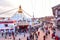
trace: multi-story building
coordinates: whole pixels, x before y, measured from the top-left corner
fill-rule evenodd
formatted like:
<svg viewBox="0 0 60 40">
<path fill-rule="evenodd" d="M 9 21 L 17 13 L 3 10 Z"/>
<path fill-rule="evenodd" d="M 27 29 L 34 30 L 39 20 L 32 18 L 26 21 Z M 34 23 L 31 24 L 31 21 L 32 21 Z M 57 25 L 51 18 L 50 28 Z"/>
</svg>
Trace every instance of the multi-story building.
<svg viewBox="0 0 60 40">
<path fill-rule="evenodd" d="M 57 28 L 56 29 L 56 34 L 54 34 L 60 38 L 60 3 L 59 5 L 52 7 L 53 14 L 55 18 L 55 24 Z"/>
</svg>

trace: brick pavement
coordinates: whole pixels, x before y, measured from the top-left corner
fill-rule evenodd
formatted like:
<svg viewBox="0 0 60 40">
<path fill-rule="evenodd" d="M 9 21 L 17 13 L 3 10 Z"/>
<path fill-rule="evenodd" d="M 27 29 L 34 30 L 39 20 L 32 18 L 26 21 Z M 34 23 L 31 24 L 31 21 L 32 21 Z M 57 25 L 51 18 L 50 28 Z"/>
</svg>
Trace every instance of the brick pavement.
<svg viewBox="0 0 60 40">
<path fill-rule="evenodd" d="M 39 30 L 40 34 L 38 38 L 38 40 L 43 40 L 43 36 L 46 34 L 41 30 L 40 31 Z M 45 39 L 48 40 L 53 40 L 51 37 L 52 32 L 49 28 L 50 32 L 50 35 Z"/>
</svg>

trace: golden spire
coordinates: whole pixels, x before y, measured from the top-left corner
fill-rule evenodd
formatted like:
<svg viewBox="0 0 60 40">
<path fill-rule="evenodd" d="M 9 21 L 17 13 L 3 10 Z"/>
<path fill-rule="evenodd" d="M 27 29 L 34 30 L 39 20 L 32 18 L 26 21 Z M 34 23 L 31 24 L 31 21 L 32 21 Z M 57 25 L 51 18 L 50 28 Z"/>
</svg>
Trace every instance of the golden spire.
<svg viewBox="0 0 60 40">
<path fill-rule="evenodd" d="M 22 13 L 22 9 L 20 5 L 19 8 L 18 13 Z"/>
</svg>

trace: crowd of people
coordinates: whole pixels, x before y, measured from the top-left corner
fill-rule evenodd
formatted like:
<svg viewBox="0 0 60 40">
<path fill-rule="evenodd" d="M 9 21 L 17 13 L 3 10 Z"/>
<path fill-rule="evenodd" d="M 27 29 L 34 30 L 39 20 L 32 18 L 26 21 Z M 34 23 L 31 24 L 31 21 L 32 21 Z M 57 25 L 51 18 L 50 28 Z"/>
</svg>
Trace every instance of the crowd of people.
<svg viewBox="0 0 60 40">
<path fill-rule="evenodd" d="M 39 27 L 32 27 L 30 26 L 30 28 L 27 31 L 23 31 L 24 34 L 24 37 L 26 37 L 26 40 L 38 40 L 39 37 L 40 35 L 40 31 L 38 31 L 40 27 L 40 29 L 42 32 L 44 32 L 43 40 L 46 40 L 49 35 L 51 34 L 51 39 L 54 39 L 55 40 L 58 38 L 55 36 L 55 33 L 56 33 L 56 28 L 55 27 L 53 27 L 53 23 L 46 23 L 42 25 L 42 27 L 40 26 Z M 11 37 L 12 36 L 13 40 L 16 40 L 16 38 L 15 38 L 18 34 L 22 33 L 20 31 L 16 31 L 14 32 L 13 31 L 9 33 L 9 32 L 7 33 L 7 32 L 4 34 L 4 33 L 1 34 L 2 35 L 2 38 L 4 36 L 6 40 L 8 35 L 9 35 L 9 37 Z M 29 36 L 26 37 L 26 35 L 25 35 L 26 33 L 29 33 Z M 18 39 L 18 40 L 21 40 L 21 38 Z M 52 31 L 52 34 L 51 33 L 50 30 Z M 49 29 L 51 29 L 49 30 Z M 50 25 L 50 26 L 49 26 Z M 4 35 L 5 35 L 5 36 Z M 11 38 L 10 38 L 11 39 Z"/>
</svg>

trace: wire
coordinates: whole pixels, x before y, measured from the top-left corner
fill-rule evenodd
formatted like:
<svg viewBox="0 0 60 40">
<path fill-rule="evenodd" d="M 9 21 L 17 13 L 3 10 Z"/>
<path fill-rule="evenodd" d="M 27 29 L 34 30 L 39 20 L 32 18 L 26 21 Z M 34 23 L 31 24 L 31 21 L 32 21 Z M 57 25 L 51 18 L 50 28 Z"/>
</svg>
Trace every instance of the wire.
<svg viewBox="0 0 60 40">
<path fill-rule="evenodd" d="M 15 9 L 8 10 L 1 13 L 0 14 L 0 15 L 5 14 L 8 12 L 10 12 L 10 11 L 18 9 L 19 8 L 13 8 Z M 28 16 L 33 17 L 25 11 L 23 10 Z M 16 14 L 15 12 L 14 16 Z"/>
<path fill-rule="evenodd" d="M 16 11 L 14 15 L 13 14 L 12 18 L 16 15 L 17 11 Z"/>
<path fill-rule="evenodd" d="M 18 8 L 13 8 L 15 9 L 8 10 L 1 13 L 0 14 L 0 15 L 5 14 L 8 12 L 9 12 L 16 9 Z"/>
<path fill-rule="evenodd" d="M 24 10 L 23 10 L 25 13 L 26 14 L 31 17 L 33 17 L 29 14 Z"/>
</svg>

